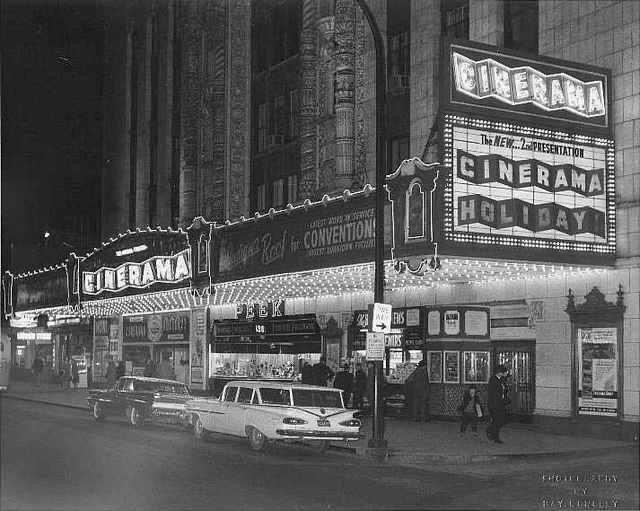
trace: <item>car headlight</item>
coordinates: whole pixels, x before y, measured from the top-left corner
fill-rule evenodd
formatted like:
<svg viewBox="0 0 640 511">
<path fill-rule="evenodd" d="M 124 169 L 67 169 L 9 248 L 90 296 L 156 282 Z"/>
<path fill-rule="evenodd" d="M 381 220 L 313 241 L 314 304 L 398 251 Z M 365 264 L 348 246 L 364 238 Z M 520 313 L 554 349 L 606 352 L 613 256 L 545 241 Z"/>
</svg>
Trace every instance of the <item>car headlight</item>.
<svg viewBox="0 0 640 511">
<path fill-rule="evenodd" d="M 360 427 L 362 422 L 358 419 L 351 419 L 338 423 L 342 426 L 349 427 Z"/>
<path fill-rule="evenodd" d="M 292 425 L 297 425 L 306 424 L 307 422 L 305 420 L 293 417 L 285 417 L 282 422 L 285 424 Z"/>
</svg>

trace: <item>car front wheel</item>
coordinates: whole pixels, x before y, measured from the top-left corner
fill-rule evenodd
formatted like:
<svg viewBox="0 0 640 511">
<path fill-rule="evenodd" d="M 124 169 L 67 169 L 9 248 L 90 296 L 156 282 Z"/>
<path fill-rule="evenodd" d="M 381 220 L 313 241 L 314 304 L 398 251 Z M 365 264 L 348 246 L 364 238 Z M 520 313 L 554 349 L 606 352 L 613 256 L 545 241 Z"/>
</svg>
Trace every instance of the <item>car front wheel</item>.
<svg viewBox="0 0 640 511">
<path fill-rule="evenodd" d="M 259 430 L 255 427 L 249 426 L 247 431 L 249 442 L 251 449 L 258 452 L 264 450 L 266 446 L 267 441 L 267 437 Z"/>
<path fill-rule="evenodd" d="M 144 425 L 144 416 L 141 410 L 137 407 L 130 407 L 129 422 L 132 426 L 137 427 Z"/>
<path fill-rule="evenodd" d="M 92 411 L 93 418 L 97 421 L 101 421 L 105 419 L 105 414 L 103 409 L 99 402 L 95 402 Z"/>
<path fill-rule="evenodd" d="M 201 440 L 206 440 L 208 436 L 207 430 L 205 429 L 199 416 L 195 416 L 193 421 L 193 425 L 194 435 L 196 439 Z"/>
</svg>

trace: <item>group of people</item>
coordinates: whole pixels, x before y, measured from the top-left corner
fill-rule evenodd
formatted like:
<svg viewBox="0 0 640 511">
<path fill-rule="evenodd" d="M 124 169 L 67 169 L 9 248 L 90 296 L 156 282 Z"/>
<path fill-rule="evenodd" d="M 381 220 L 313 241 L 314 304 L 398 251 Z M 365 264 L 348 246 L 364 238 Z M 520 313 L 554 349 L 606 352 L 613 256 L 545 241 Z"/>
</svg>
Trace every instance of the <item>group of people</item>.
<svg viewBox="0 0 640 511">
<path fill-rule="evenodd" d="M 60 384 L 62 389 L 69 389 L 72 383 L 74 389 L 78 389 L 79 379 L 79 372 L 78 365 L 75 359 L 71 358 L 65 357 L 61 368 L 59 372 L 60 380 Z"/>
<path fill-rule="evenodd" d="M 507 379 L 508 375 L 508 370 L 503 364 L 496 367 L 494 375 L 489 379 L 487 405 L 489 413 L 490 419 L 489 425 L 486 429 L 486 435 L 489 440 L 499 444 L 503 443 L 500 437 L 500 431 L 506 421 L 506 408 L 509 403 Z M 465 391 L 462 403 L 458 409 L 461 413 L 461 418 L 460 433 L 464 434 L 469 424 L 473 432 L 477 433 L 477 424 L 479 419 L 483 417 L 483 410 L 481 401 L 479 395 L 475 386 L 471 386 Z"/>
<path fill-rule="evenodd" d="M 343 390 L 344 401 L 347 406 L 353 396 L 352 406 L 357 409 L 362 408 L 367 390 L 367 376 L 361 364 L 357 365 L 355 375 L 350 372 L 350 367 L 347 363 L 337 374 L 326 364 L 326 358 L 322 356 L 317 364 L 312 365 L 305 361 L 301 370 L 301 383 L 325 386 L 333 379 L 333 387 Z M 503 364 L 496 367 L 495 374 L 489 379 L 487 405 L 489 416 L 489 424 L 486 430 L 487 439 L 501 445 L 500 431 L 506 421 L 506 408 L 509 402 L 507 381 L 508 370 Z M 430 418 L 429 406 L 430 392 L 430 385 L 426 362 L 423 358 L 405 381 L 404 389 L 409 415 L 412 420 L 428 422 Z M 460 433 L 464 434 L 468 426 L 476 433 L 479 420 L 485 415 L 477 388 L 472 384 L 465 390 L 461 404 L 458 408 L 461 418 Z"/>
<path fill-rule="evenodd" d="M 118 379 L 125 374 L 125 366 L 124 361 L 118 361 L 117 365 L 111 357 L 108 362 L 107 367 L 105 371 L 105 376 L 107 383 L 107 387 L 109 388 L 113 387 Z"/>
<path fill-rule="evenodd" d="M 312 365 L 305 361 L 301 369 L 301 383 L 323 386 L 328 386 L 329 382 L 333 379 L 333 387 L 343 390 L 343 397 L 346 407 L 351 403 L 354 409 L 362 408 L 364 404 L 364 400 L 367 390 L 367 376 L 361 364 L 357 364 L 355 374 L 351 373 L 349 364 L 344 364 L 341 370 L 336 373 L 326 364 L 326 357 L 321 356 L 318 363 Z"/>
</svg>

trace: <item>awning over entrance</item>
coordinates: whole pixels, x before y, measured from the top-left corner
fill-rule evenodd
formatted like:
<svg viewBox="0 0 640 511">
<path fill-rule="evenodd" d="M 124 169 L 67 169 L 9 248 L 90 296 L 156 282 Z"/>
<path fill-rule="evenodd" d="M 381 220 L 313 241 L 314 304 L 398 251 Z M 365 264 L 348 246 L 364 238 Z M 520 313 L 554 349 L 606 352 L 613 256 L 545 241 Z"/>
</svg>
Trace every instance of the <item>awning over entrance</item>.
<svg viewBox="0 0 640 511">
<path fill-rule="evenodd" d="M 274 299 L 339 295 L 347 293 L 366 292 L 373 291 L 374 269 L 373 263 L 365 263 L 310 271 L 282 274 L 215 284 L 215 294 L 211 301 L 211 305 L 264 302 Z M 464 258 L 444 257 L 441 261 L 441 269 L 419 276 L 409 273 L 397 273 L 391 260 L 385 263 L 385 290 L 394 290 L 411 287 L 434 287 L 451 284 L 474 284 L 479 285 L 491 282 L 528 279 L 542 279 L 556 276 L 605 271 L 605 268 L 502 260 L 473 260 Z"/>
</svg>

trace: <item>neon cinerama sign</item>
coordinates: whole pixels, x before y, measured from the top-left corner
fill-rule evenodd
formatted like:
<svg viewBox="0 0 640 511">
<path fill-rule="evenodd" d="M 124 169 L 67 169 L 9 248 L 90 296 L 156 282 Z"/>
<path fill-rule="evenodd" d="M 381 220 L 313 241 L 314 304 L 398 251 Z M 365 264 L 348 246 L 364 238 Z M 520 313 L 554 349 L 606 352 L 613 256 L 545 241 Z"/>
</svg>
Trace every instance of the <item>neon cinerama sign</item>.
<svg viewBox="0 0 640 511">
<path fill-rule="evenodd" d="M 476 61 L 454 52 L 452 56 L 456 89 L 461 92 L 479 100 L 486 98 L 494 98 L 510 105 L 530 103 L 541 109 L 548 111 L 559 110 L 568 110 L 577 115 L 589 118 L 604 115 L 606 111 L 606 101 L 603 82 L 601 80 L 584 82 L 566 73 L 545 74 L 529 66 L 509 67 L 489 58 Z"/>
<path fill-rule="evenodd" d="M 94 272 L 82 272 L 82 292 L 89 295 L 97 295 L 105 291 L 118 292 L 130 287 L 137 288 L 145 288 L 157 283 L 176 283 L 190 277 L 191 271 L 189 249 L 186 249 L 172 256 L 157 256 L 139 263 L 127 262 L 115 268 L 104 267 Z"/>
<path fill-rule="evenodd" d="M 444 118 L 444 165 L 452 169 L 446 180 L 444 232 L 445 239 L 452 241 L 610 254 L 615 254 L 615 232 L 614 145 L 612 139 L 578 135 L 538 128 L 518 126 L 504 122 L 470 118 L 460 115 L 446 114 Z"/>
</svg>

